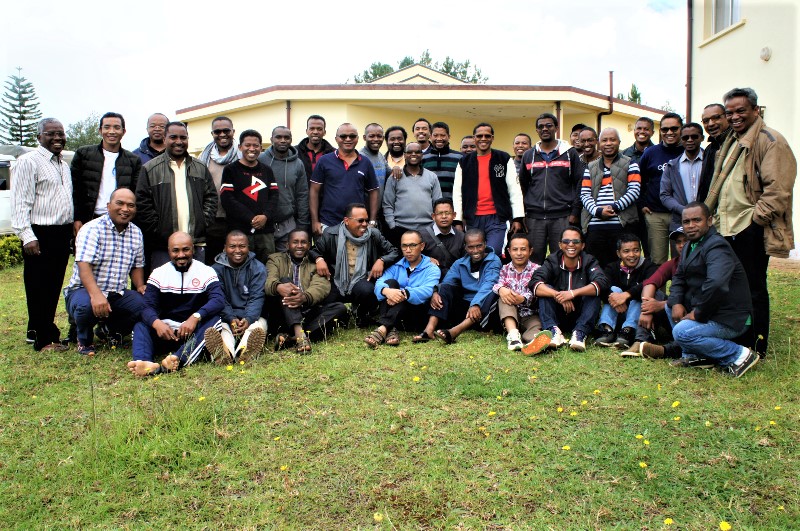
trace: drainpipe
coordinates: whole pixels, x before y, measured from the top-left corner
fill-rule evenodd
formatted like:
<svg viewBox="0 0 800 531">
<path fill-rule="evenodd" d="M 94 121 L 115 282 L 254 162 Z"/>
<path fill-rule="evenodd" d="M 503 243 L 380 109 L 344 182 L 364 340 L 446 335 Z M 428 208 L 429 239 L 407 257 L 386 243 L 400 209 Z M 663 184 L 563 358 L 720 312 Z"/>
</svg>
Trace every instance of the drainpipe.
<svg viewBox="0 0 800 531">
<path fill-rule="evenodd" d="M 687 20 L 687 69 L 686 92 L 686 122 L 691 122 L 692 94 L 692 79 L 693 57 L 693 0 L 688 0 L 688 4 L 687 9 L 688 13 Z"/>
<path fill-rule="evenodd" d="M 290 100 L 286 100 L 286 127 L 290 129 L 291 129 L 291 102 Z"/>
<path fill-rule="evenodd" d="M 602 128 L 602 117 L 607 115 L 611 115 L 613 112 L 613 71 L 609 71 L 609 94 L 608 98 L 609 106 L 609 110 L 598 113 L 597 118 L 597 128 L 598 136 Z"/>
<path fill-rule="evenodd" d="M 563 138 L 562 133 L 563 128 L 562 119 L 561 101 L 556 101 L 555 111 L 556 111 L 557 122 L 559 125 L 559 129 L 557 138 Z"/>
</svg>

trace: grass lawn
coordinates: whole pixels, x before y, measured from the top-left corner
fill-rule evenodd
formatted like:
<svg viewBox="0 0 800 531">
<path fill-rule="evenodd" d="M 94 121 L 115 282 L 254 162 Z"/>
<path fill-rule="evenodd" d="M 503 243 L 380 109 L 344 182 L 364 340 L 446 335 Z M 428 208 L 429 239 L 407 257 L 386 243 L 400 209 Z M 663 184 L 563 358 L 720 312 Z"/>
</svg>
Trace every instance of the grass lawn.
<svg viewBox="0 0 800 531">
<path fill-rule="evenodd" d="M 726 521 L 735 529 L 797 529 L 800 521 L 800 409 L 797 348 L 800 289 L 795 272 L 770 271 L 773 312 L 770 356 L 739 381 L 713 371 L 672 369 L 665 361 L 623 360 L 609 350 L 592 347 L 583 355 L 564 350 L 532 359 L 507 352 L 503 338 L 469 333 L 453 345 L 412 345 L 405 333 L 401 347 L 368 350 L 361 341 L 365 331 L 343 330 L 306 356 L 266 351 L 253 364 L 218 367 L 204 362 L 172 375 L 140 380 L 127 374 L 128 349 L 100 350 L 93 360 L 74 353 L 41 356 L 23 343 L 26 317 L 21 268 L 0 271 L 0 317 L 0 528 L 147 528 L 410 529 L 425 528 L 552 529 L 717 529 Z M 62 305 L 60 324 L 67 324 Z"/>
</svg>

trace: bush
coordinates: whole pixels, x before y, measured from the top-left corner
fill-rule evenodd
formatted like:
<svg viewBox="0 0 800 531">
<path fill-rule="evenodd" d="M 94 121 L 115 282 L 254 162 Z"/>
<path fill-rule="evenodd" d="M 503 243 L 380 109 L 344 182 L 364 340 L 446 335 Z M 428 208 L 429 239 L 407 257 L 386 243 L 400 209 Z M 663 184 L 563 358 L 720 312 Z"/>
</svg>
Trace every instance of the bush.
<svg viewBox="0 0 800 531">
<path fill-rule="evenodd" d="M 12 267 L 19 264 L 23 261 L 21 240 L 17 236 L 11 235 L 0 237 L 0 269 Z"/>
</svg>

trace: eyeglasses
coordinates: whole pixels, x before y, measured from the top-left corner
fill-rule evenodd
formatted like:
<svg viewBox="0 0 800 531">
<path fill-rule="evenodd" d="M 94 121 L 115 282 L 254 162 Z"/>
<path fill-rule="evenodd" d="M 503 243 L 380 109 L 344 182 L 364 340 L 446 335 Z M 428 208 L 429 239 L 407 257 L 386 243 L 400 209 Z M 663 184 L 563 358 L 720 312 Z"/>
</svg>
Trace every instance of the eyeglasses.
<svg viewBox="0 0 800 531">
<path fill-rule="evenodd" d="M 582 239 L 568 239 L 564 238 L 566 239 L 561 239 L 560 242 L 565 245 L 573 244 L 574 245 L 578 245 L 582 243 Z"/>
<path fill-rule="evenodd" d="M 337 136 L 339 137 L 338 138 L 342 140 L 349 140 L 347 139 L 353 140 L 358 138 L 358 134 L 341 134 Z"/>
<path fill-rule="evenodd" d="M 410 151 L 405 151 L 406 154 L 409 155 L 413 154 L 418 155 L 422 154 L 423 153 L 419 150 L 412 150 Z"/>
<path fill-rule="evenodd" d="M 408 243 L 406 244 L 402 244 L 400 245 L 401 249 L 406 250 L 412 250 L 417 248 L 420 244 L 416 243 Z"/>
<path fill-rule="evenodd" d="M 542 124 L 538 124 L 536 125 L 536 129 L 553 129 L 555 128 L 555 124 L 551 123 L 546 123 Z"/>
<path fill-rule="evenodd" d="M 661 127 L 660 130 L 662 133 L 673 132 L 677 132 L 680 130 L 680 126 L 673 126 L 669 127 Z"/>
<path fill-rule="evenodd" d="M 710 116 L 701 119 L 703 124 L 707 124 L 711 121 L 718 121 L 722 118 L 722 114 L 718 114 Z"/>
<path fill-rule="evenodd" d="M 473 138 L 480 139 L 490 139 L 494 136 L 491 134 L 477 134 L 473 136 L 475 137 Z"/>
<path fill-rule="evenodd" d="M 438 211 L 440 212 L 435 212 L 434 215 L 439 216 L 449 216 L 454 214 L 454 212 L 452 211 Z"/>
<path fill-rule="evenodd" d="M 223 134 L 228 135 L 230 135 L 232 131 L 230 128 L 225 128 L 221 129 L 215 129 L 211 131 L 214 136 L 218 136 Z"/>
<path fill-rule="evenodd" d="M 156 130 L 165 130 L 167 126 L 163 125 L 153 124 L 148 124 L 147 128 L 149 129 Z"/>
<path fill-rule="evenodd" d="M 346 218 L 352 220 L 359 224 L 364 224 L 368 223 L 369 220 L 366 218 Z"/>
<path fill-rule="evenodd" d="M 683 141 L 690 140 L 697 140 L 702 137 L 698 134 L 691 134 L 689 135 L 685 135 L 681 136 L 681 138 Z"/>
<path fill-rule="evenodd" d="M 51 138 L 53 137 L 58 138 L 66 138 L 66 134 L 62 131 L 50 131 L 41 133 L 44 136 Z"/>
</svg>

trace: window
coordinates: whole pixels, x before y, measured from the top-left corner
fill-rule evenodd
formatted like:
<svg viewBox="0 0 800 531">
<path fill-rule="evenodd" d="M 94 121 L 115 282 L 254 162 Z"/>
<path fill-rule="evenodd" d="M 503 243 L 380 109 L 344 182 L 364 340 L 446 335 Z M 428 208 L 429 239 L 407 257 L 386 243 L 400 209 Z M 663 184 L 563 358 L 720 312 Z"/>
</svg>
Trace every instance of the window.
<svg viewBox="0 0 800 531">
<path fill-rule="evenodd" d="M 741 18 L 740 9 L 740 0 L 714 0 L 713 33 L 715 34 L 739 22 Z"/>
</svg>

